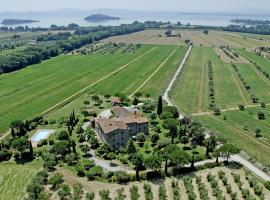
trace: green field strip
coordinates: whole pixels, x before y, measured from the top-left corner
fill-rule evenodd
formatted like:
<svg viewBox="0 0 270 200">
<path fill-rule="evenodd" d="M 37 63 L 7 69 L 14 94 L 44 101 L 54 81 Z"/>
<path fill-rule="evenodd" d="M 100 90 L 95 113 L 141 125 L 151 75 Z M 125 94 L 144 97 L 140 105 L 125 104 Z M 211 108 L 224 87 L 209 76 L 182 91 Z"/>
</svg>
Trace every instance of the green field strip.
<svg viewBox="0 0 270 200">
<path fill-rule="evenodd" d="M 259 67 L 264 71 L 270 74 L 270 62 L 269 60 L 257 55 L 254 53 L 247 51 L 243 49 L 235 49 L 235 51 L 245 58 L 250 61 L 252 61 L 258 64 Z"/>
<path fill-rule="evenodd" d="M 238 88 L 234 80 L 234 73 L 233 75 L 228 67 L 232 67 L 228 64 L 225 64 L 217 55 L 214 50 L 211 49 L 208 56 L 209 56 L 209 60 L 212 60 L 214 78 L 215 98 L 217 107 L 223 109 L 234 107 L 244 102 L 242 98 Z"/>
<path fill-rule="evenodd" d="M 1 93 L 0 108 L 0 131 L 2 131 L 8 127 L 10 122 L 17 119 L 23 119 L 33 117 L 61 101 L 69 97 L 87 86 L 119 68 L 139 56 L 153 48 L 153 45 L 144 45 L 134 54 L 128 55 L 124 54 L 103 56 L 96 60 L 97 55 L 91 56 L 61 56 L 45 61 L 40 64 L 31 66 L 22 70 L 13 73 L 1 75 L 0 80 L 0 89 Z M 2 95 L 8 94 L 6 98 Z"/>
<path fill-rule="evenodd" d="M 150 94 L 152 98 L 156 98 L 161 95 L 162 95 L 169 83 L 171 79 L 174 75 L 187 50 L 187 46 L 180 46 L 173 55 L 169 58 L 165 64 L 150 80 L 147 84 L 143 86 L 143 88 L 139 91 L 145 94 Z"/>
<path fill-rule="evenodd" d="M 269 102 L 270 100 L 270 94 L 269 85 L 263 80 L 256 73 L 253 68 L 254 67 L 249 64 L 237 64 L 239 71 L 242 75 L 244 79 L 251 88 L 251 91 L 259 98 L 259 102 L 265 101 L 263 102 Z"/>
<path fill-rule="evenodd" d="M 127 68 L 119 72 L 105 81 L 94 86 L 91 90 L 91 92 L 101 94 L 109 94 L 113 95 L 120 92 L 128 95 L 138 88 L 147 78 L 147 77 L 151 75 L 166 58 L 175 50 L 176 46 L 157 46 L 152 52 L 133 63 Z"/>
<path fill-rule="evenodd" d="M 198 112 L 199 108 L 206 112 L 208 109 L 208 88 L 207 69 L 206 69 L 208 61 L 208 55 L 211 48 L 195 47 L 191 50 L 191 54 L 186 63 L 181 74 L 178 78 L 174 87 L 172 90 L 172 100 L 175 105 L 182 111 L 187 114 Z M 203 90 L 202 94 L 199 93 L 201 86 Z M 201 102 L 199 107 L 199 100 L 201 97 Z M 201 72 L 204 71 L 204 74 Z M 202 97 L 199 96 L 202 95 Z"/>
<path fill-rule="evenodd" d="M 228 68 L 230 71 L 232 75 L 232 78 L 234 82 L 238 89 L 239 93 L 242 98 L 243 101 L 245 105 L 249 105 L 253 103 L 251 101 L 249 95 L 246 90 L 237 76 L 237 75 L 232 67 L 233 66 L 229 66 Z"/>
<path fill-rule="evenodd" d="M 269 143 L 270 141 L 270 135 L 269 131 L 270 127 L 270 117 L 269 113 L 265 113 L 267 119 L 263 120 L 259 120 L 256 113 L 262 110 L 258 108 L 253 108 L 248 110 L 250 111 L 236 111 L 226 112 L 227 120 L 225 120 L 231 124 L 234 124 L 234 126 L 238 126 L 238 127 L 243 129 L 246 128 L 250 132 L 251 136 L 255 136 L 255 131 L 258 127 L 259 128 L 262 130 L 262 135 L 266 138 Z M 254 112 L 253 113 L 251 116 L 250 112 Z"/>
<path fill-rule="evenodd" d="M 243 131 L 243 130 L 232 127 L 234 126 L 229 125 L 223 120 L 219 118 L 208 116 L 201 116 L 199 117 L 194 117 L 197 119 L 203 122 L 207 127 L 209 129 L 217 133 L 220 137 L 225 139 L 237 146 L 244 151 L 257 160 L 265 165 L 270 165 L 270 149 L 269 147 L 264 145 L 254 137 L 251 136 Z"/>
</svg>

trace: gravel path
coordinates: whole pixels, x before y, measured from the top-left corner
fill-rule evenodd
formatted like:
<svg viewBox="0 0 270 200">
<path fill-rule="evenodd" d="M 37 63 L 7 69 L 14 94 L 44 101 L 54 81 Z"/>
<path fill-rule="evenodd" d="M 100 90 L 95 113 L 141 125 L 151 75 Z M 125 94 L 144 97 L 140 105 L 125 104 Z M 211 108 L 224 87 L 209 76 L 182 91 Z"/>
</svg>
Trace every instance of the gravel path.
<svg viewBox="0 0 270 200">
<path fill-rule="evenodd" d="M 173 105 L 169 97 L 169 93 L 171 90 L 173 85 L 181 71 L 192 49 L 192 45 L 191 44 L 188 50 L 185 55 L 185 56 L 177 70 L 175 74 L 167 88 L 163 96 L 163 99 L 167 102 L 169 106 L 172 106 Z M 183 118 L 184 117 L 181 113 L 180 116 L 180 118 Z"/>
</svg>

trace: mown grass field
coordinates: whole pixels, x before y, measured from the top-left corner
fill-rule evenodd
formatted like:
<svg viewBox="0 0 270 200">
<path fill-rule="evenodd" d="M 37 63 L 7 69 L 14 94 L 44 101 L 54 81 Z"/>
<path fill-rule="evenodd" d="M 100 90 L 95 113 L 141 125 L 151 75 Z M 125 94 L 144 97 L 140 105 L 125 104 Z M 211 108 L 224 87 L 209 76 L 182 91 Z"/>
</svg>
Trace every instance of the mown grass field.
<svg viewBox="0 0 270 200">
<path fill-rule="evenodd" d="M 173 90 L 172 95 L 173 102 L 178 106 L 180 110 L 187 114 L 199 112 L 205 112 L 209 110 L 208 89 L 208 63 L 209 59 L 212 63 L 214 76 L 214 81 L 216 104 L 218 108 L 223 109 L 234 107 L 242 103 L 244 103 L 247 97 L 240 94 L 245 92 L 243 90 L 237 81 L 233 72 L 230 65 L 223 62 L 217 55 L 212 48 L 198 47 L 194 47 L 185 67 Z"/>
<path fill-rule="evenodd" d="M 20 200 L 25 198 L 26 196 L 26 189 L 31 180 L 36 174 L 36 173 L 42 169 L 42 168 L 41 164 L 37 161 L 31 163 L 22 165 L 13 163 L 1 163 L 0 168 L 0 199 L 3 200 Z"/>
<path fill-rule="evenodd" d="M 208 85 L 207 72 L 207 63 L 208 61 L 207 56 L 211 50 L 210 48 L 204 48 L 194 47 L 188 60 L 188 61 L 184 67 L 182 73 L 178 79 L 172 92 L 172 99 L 175 104 L 182 112 L 186 113 L 190 113 L 208 110 L 208 99 L 207 92 L 208 88 L 207 83 Z M 197 61 L 200 60 L 200 62 Z"/>
<path fill-rule="evenodd" d="M 253 93 L 258 97 L 260 102 L 264 102 L 268 103 L 270 100 L 270 90 L 269 92 L 270 85 L 270 81 L 264 78 L 264 77 L 260 72 L 256 73 L 255 68 L 255 67 L 249 64 L 240 64 L 236 66 L 238 66 L 239 72 L 240 72 L 247 83 L 251 88 L 252 93 Z"/>
<path fill-rule="evenodd" d="M 104 55 L 97 54 L 89 56 L 60 56 L 41 63 L 13 73 L 1 75 L 0 80 L 0 131 L 4 131 L 12 120 L 19 119 L 23 119 L 33 117 L 84 88 L 114 71 L 125 65 L 139 56 L 144 55 L 140 58 L 147 57 L 145 53 L 149 53 L 153 46 L 149 45 L 144 45 L 134 54 L 127 55 L 125 54 Z"/>
</svg>

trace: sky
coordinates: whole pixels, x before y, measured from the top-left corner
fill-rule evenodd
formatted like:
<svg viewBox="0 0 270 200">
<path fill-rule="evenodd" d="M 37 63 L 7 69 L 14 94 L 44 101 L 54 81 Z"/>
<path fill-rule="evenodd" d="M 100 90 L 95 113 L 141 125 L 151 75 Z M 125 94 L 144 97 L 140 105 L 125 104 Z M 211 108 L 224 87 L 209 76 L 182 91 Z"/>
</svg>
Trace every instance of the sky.
<svg viewBox="0 0 270 200">
<path fill-rule="evenodd" d="M 63 9 L 68 8 L 88 10 L 103 8 L 116 9 L 142 10 L 157 11 L 181 11 L 188 12 L 186 11 L 207 12 L 241 12 L 248 11 L 259 12 L 263 11 L 265 12 L 270 11 L 270 0 L 0 0 L 1 4 L 0 8 L 0 12 L 7 11 L 45 11 Z"/>
</svg>

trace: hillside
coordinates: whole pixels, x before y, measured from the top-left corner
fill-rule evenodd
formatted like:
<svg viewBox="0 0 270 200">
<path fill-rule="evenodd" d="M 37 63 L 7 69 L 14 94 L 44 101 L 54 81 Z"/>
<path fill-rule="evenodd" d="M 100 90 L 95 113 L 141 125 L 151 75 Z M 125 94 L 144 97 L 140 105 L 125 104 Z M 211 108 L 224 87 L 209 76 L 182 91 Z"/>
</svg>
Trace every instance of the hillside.
<svg viewBox="0 0 270 200">
<path fill-rule="evenodd" d="M 34 20 L 30 20 L 16 19 L 4 19 L 1 24 L 6 25 L 13 25 L 22 24 L 26 24 L 31 23 L 38 22 L 40 21 Z"/>
<path fill-rule="evenodd" d="M 95 15 L 91 15 L 85 18 L 84 20 L 89 21 L 103 21 L 114 20 L 118 20 L 121 18 L 117 17 L 112 17 L 107 15 L 99 14 L 93 14 Z"/>
</svg>

